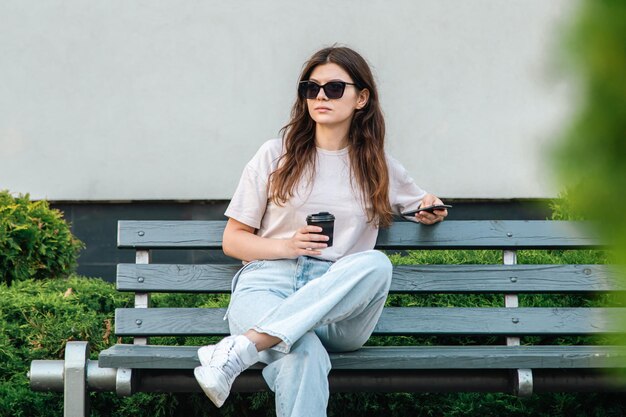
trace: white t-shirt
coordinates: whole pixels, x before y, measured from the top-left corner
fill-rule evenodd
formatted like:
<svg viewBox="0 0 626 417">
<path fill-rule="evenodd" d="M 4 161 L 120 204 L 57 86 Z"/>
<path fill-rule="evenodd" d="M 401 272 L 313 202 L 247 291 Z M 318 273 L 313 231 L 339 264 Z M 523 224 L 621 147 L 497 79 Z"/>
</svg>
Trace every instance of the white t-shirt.
<svg viewBox="0 0 626 417">
<path fill-rule="evenodd" d="M 323 249 L 320 259 L 335 261 L 343 256 L 372 249 L 377 239 L 378 228 L 367 222 L 367 215 L 358 191 L 352 188 L 358 186 L 355 179 L 351 184 L 348 147 L 335 152 L 317 148 L 316 174 L 310 184 L 305 180 L 301 180 L 293 197 L 281 207 L 268 199 L 268 182 L 270 174 L 277 168 L 278 159 L 282 154 L 282 139 L 273 139 L 264 143 L 245 167 L 238 186 L 224 215 L 256 229 L 256 234 L 262 237 L 284 239 L 291 238 L 296 230 L 306 225 L 306 215 L 322 212 L 329 212 L 335 216 L 333 246 Z M 426 192 L 417 186 L 401 164 L 386 154 L 390 180 L 390 189 L 389 196 L 392 209 L 397 213 L 417 208 Z"/>
</svg>

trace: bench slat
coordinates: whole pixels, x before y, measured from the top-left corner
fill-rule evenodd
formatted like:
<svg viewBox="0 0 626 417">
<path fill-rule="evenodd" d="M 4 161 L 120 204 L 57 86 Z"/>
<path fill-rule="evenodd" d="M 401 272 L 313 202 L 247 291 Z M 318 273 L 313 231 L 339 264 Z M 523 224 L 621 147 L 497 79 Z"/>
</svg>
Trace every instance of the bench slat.
<svg viewBox="0 0 626 417">
<path fill-rule="evenodd" d="M 392 292 L 423 293 L 577 293 L 626 291 L 626 285 L 616 268 L 606 265 L 529 265 L 518 264 L 514 265 L 415 265 L 394 267 Z"/>
<path fill-rule="evenodd" d="M 447 221 L 431 226 L 426 226 L 410 222 L 397 222 L 389 229 L 381 230 L 376 246 L 381 249 L 524 249 L 528 248 L 547 249 L 600 247 L 599 241 L 584 222 L 562 221 Z M 118 221 L 118 248 L 201 249 L 220 249 L 225 221 Z"/>
<path fill-rule="evenodd" d="M 380 231 L 377 246 L 386 249 L 555 249 L 600 247 L 599 241 L 586 222 L 562 221 L 527 221 L 505 220 L 503 221 L 447 221 L 430 226 L 406 222 L 395 223 L 391 228 Z"/>
<path fill-rule="evenodd" d="M 400 369 L 500 369 L 523 368 L 537 369 L 592 368 L 626 368 L 626 346 L 418 346 L 416 347 L 365 347 L 355 352 L 330 354 L 333 369 L 338 370 L 362 369 L 367 370 Z M 192 369 L 199 365 L 197 354 L 198 347 L 188 346 L 162 346 L 116 345 L 99 353 L 99 367 L 154 369 Z"/>
<path fill-rule="evenodd" d="M 414 334 L 435 335 L 506 335 L 511 336 L 534 335 L 546 335 L 615 334 L 623 332 L 619 321 L 626 316 L 626 308 L 435 308 L 390 307 L 385 309 L 374 331 L 376 335 Z M 227 322 L 221 318 L 226 314 L 224 308 L 150 308 L 146 309 L 132 308 L 124 309 L 116 309 L 115 320 L 116 332 L 117 336 L 159 336 L 226 335 L 229 331 Z"/>
<path fill-rule="evenodd" d="M 221 249 L 223 231 L 226 223 L 225 221 L 199 221 L 186 220 L 182 221 L 118 221 L 118 248 L 149 248 L 172 249 Z"/>
<path fill-rule="evenodd" d="M 409 265 L 394 266 L 393 279 L 390 291 L 394 293 L 571 293 L 583 293 L 607 291 L 626 291 L 626 282 L 622 280 L 615 269 L 605 265 Z M 224 293 L 230 292 L 232 278 L 241 265 L 199 265 L 119 264 L 117 271 L 117 289 L 121 291 L 156 292 L 191 292 Z"/>
<path fill-rule="evenodd" d="M 241 264 L 182 265 L 142 264 L 118 264 L 116 286 L 118 291 L 157 292 L 192 292 L 223 293 L 230 292 L 232 279 L 236 272 L 241 268 Z"/>
</svg>

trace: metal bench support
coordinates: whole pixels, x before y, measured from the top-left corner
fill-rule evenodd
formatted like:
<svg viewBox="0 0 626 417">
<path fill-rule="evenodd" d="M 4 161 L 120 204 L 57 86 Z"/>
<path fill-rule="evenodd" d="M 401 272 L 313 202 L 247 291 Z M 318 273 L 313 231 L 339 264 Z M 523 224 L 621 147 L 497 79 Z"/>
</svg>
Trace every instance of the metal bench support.
<svg viewBox="0 0 626 417">
<path fill-rule="evenodd" d="M 528 397 L 532 396 L 533 392 L 533 374 L 531 369 L 518 369 L 517 374 L 516 395 L 519 397 Z"/>
<path fill-rule="evenodd" d="M 87 362 L 89 355 L 89 342 L 67 342 L 65 350 L 64 379 L 64 417 L 87 417 L 89 414 L 89 395 L 87 387 Z"/>
<path fill-rule="evenodd" d="M 517 369 L 514 391 L 515 395 L 522 397 L 530 397 L 533 392 L 533 375 L 531 369 Z M 504 250 L 503 255 L 503 263 L 506 265 L 513 265 L 517 264 L 517 251 L 513 250 Z M 518 294 L 505 294 L 505 307 L 514 309 L 519 307 L 519 302 Z M 521 342 L 520 337 L 507 337 L 506 340 L 508 346 L 520 346 Z M 509 277 L 512 283 L 517 283 L 517 277 Z"/>
</svg>

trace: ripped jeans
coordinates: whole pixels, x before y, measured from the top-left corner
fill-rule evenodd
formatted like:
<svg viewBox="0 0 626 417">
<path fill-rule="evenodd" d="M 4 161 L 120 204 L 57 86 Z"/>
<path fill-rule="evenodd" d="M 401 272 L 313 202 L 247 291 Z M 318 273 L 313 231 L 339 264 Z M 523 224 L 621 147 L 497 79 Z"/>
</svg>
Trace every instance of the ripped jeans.
<svg viewBox="0 0 626 417">
<path fill-rule="evenodd" d="M 275 392 L 277 417 L 325 416 L 329 396 L 328 377 L 331 367 L 328 352 L 341 352 L 357 350 L 368 340 L 381 314 L 390 287 L 392 268 L 389 258 L 381 252 L 371 250 L 346 256 L 333 263 L 305 256 L 294 259 L 255 261 L 244 266 L 235 277 L 234 288 L 227 316 L 232 334 L 241 334 L 251 329 L 280 338 L 282 342 L 270 349 L 260 352 L 261 361 L 267 364 L 263 371 L 263 375 L 269 387 Z"/>
</svg>

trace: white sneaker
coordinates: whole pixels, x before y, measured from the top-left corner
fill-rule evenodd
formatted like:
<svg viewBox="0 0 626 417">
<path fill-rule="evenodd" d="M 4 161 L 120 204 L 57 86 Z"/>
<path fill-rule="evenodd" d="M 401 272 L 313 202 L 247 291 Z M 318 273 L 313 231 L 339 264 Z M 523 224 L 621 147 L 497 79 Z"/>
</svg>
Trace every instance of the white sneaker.
<svg viewBox="0 0 626 417">
<path fill-rule="evenodd" d="M 239 374 L 259 360 L 258 353 L 254 344 L 242 334 L 238 336 L 230 336 L 223 339 L 217 344 L 203 347 L 198 350 L 198 356 L 202 365 L 194 369 L 194 374 L 196 379 L 204 392 L 217 407 L 221 407 L 229 394 L 233 383 L 235 379 Z"/>
<path fill-rule="evenodd" d="M 213 355 L 216 345 L 208 345 L 202 347 L 198 349 L 197 354 L 199 359 L 202 366 L 208 366 L 210 365 L 210 361 Z"/>
</svg>

